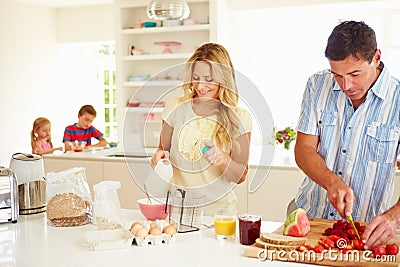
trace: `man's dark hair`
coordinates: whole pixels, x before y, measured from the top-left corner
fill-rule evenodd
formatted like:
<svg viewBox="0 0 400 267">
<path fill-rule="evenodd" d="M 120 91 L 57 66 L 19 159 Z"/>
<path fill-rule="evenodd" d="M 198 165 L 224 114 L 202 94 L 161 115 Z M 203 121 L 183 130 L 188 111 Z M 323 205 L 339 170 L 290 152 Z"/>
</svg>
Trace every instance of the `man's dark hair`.
<svg viewBox="0 0 400 267">
<path fill-rule="evenodd" d="M 343 60 L 350 55 L 357 59 L 362 59 L 371 63 L 377 48 L 376 36 L 374 30 L 367 25 L 362 20 L 361 22 L 351 21 L 344 21 L 335 27 L 328 39 L 328 40 L 325 52 L 325 56 L 329 59 L 335 61 Z"/>
</svg>

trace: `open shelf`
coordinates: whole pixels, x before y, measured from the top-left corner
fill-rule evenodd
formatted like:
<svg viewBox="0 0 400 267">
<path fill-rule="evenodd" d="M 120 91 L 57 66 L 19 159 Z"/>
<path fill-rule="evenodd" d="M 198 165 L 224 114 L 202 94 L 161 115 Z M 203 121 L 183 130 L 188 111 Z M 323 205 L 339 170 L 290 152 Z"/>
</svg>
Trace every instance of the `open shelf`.
<svg viewBox="0 0 400 267">
<path fill-rule="evenodd" d="M 158 54 L 144 55 L 124 56 L 123 59 L 125 61 L 136 61 L 155 60 L 161 60 L 180 59 L 187 59 L 193 54 L 191 53 L 172 53 L 170 54 Z"/>
<path fill-rule="evenodd" d="M 174 87 L 182 84 L 182 81 L 178 80 L 167 80 L 163 81 L 140 81 L 130 82 L 128 81 L 123 83 L 123 86 L 126 87 L 143 87 L 141 86 L 148 87 Z"/>
<path fill-rule="evenodd" d="M 121 32 L 123 34 L 133 35 L 136 34 L 146 34 L 163 33 L 176 32 L 180 32 L 191 31 L 189 32 L 196 31 L 206 31 L 210 29 L 210 25 L 208 24 L 198 24 L 194 25 L 185 25 L 169 27 L 150 27 L 146 28 L 128 29 L 122 29 Z"/>
<path fill-rule="evenodd" d="M 138 106 L 140 107 L 128 107 L 126 108 L 126 112 L 146 113 L 161 113 L 163 111 L 164 107 L 142 107 Z"/>
</svg>

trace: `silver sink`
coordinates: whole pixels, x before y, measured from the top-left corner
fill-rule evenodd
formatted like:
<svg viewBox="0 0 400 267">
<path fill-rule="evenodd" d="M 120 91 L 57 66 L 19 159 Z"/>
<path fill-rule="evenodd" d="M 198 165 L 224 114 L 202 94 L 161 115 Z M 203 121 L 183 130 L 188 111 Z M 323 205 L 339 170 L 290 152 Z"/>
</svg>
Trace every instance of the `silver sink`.
<svg viewBox="0 0 400 267">
<path fill-rule="evenodd" d="M 149 158 L 152 156 L 147 154 L 139 152 L 140 153 L 132 153 L 116 152 L 116 153 L 108 155 L 106 156 L 109 157 L 127 158 Z"/>
</svg>

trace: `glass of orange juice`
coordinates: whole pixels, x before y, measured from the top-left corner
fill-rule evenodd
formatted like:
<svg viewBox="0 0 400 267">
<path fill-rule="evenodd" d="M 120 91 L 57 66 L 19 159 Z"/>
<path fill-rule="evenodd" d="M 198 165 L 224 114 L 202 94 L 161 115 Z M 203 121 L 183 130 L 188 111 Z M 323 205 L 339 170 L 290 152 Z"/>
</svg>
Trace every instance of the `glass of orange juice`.
<svg viewBox="0 0 400 267">
<path fill-rule="evenodd" d="M 235 239 L 236 231 L 236 211 L 225 211 L 227 210 L 216 213 L 214 217 L 214 226 L 215 234 L 218 240 L 233 240 Z"/>
</svg>

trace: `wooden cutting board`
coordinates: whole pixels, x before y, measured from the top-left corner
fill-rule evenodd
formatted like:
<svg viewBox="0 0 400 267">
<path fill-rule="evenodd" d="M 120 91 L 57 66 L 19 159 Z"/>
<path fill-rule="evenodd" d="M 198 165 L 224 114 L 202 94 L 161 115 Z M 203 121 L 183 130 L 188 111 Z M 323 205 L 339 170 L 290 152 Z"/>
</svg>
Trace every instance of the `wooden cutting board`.
<svg viewBox="0 0 400 267">
<path fill-rule="evenodd" d="M 270 260 L 274 261 L 274 260 L 295 262 L 329 266 L 339 266 L 372 267 L 383 267 L 400 266 L 400 257 L 398 254 L 396 257 L 390 256 L 392 258 L 379 262 L 371 255 L 363 255 L 362 250 L 358 255 L 349 255 L 347 256 L 338 252 L 330 254 L 326 253 L 322 254 L 314 253 L 302 254 L 295 251 L 287 252 L 273 252 L 257 247 L 253 245 L 246 248 L 244 252 L 244 256 Z M 307 240 L 306 244 L 313 246 L 317 244 L 319 239 L 326 236 L 321 235 L 325 229 L 331 227 L 335 221 L 316 218 L 309 218 L 311 227 L 310 233 L 306 236 Z M 400 234 L 398 233 L 388 242 L 393 243 L 400 244 Z M 273 233 L 283 234 L 283 225 Z"/>
</svg>

